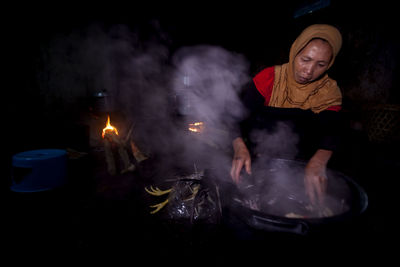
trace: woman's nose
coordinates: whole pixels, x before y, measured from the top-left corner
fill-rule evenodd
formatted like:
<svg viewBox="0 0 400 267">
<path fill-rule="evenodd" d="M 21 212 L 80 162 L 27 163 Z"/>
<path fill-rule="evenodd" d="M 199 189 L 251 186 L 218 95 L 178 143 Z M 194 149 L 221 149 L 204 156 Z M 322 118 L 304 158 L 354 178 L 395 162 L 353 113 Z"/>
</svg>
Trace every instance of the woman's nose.
<svg viewBox="0 0 400 267">
<path fill-rule="evenodd" d="M 314 69 L 313 65 L 312 64 L 308 64 L 310 65 L 305 66 L 304 71 L 304 73 L 308 75 L 308 76 L 312 76 Z"/>
</svg>

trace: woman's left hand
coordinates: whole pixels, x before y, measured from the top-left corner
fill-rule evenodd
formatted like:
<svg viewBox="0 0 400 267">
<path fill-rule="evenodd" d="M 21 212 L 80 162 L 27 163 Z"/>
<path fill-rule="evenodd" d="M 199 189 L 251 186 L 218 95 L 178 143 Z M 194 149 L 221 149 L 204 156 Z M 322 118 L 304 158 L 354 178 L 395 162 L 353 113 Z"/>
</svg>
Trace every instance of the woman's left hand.
<svg viewBox="0 0 400 267">
<path fill-rule="evenodd" d="M 310 201 L 313 205 L 323 205 L 327 186 L 328 179 L 326 173 L 327 163 L 332 155 L 332 151 L 319 149 L 315 154 L 310 160 L 307 164 L 305 168 L 305 177 L 304 175 L 305 191 L 306 195 L 309 197 Z"/>
</svg>

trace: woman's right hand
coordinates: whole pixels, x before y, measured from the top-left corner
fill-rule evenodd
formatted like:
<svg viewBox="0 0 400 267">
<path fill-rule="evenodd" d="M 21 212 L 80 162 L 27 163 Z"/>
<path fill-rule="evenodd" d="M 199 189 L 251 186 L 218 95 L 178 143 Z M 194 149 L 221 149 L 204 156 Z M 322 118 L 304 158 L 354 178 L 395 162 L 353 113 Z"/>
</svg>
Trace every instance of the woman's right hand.
<svg viewBox="0 0 400 267">
<path fill-rule="evenodd" d="M 240 178 L 240 173 L 244 165 L 246 171 L 250 176 L 251 172 L 251 159 L 249 151 L 246 146 L 242 138 L 238 137 L 233 142 L 234 156 L 232 161 L 232 165 L 230 173 L 232 180 L 237 184 L 239 183 L 241 176 Z"/>
</svg>

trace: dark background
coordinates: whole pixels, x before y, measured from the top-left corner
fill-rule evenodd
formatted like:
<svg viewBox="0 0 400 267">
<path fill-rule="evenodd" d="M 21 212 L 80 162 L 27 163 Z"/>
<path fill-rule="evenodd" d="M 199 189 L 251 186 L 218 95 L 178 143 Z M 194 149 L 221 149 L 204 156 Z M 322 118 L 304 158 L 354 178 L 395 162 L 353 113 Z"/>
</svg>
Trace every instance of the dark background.
<svg viewBox="0 0 400 267">
<path fill-rule="evenodd" d="M 5 149 L 4 154 L 6 166 L 2 181 L 2 192 L 8 191 L 11 156 L 18 152 L 45 146 L 64 147 L 77 141 L 68 139 L 63 132 L 68 122 L 74 123 L 79 116 L 80 102 L 66 104 L 58 99 L 49 102 L 44 95 L 37 78 L 40 68 L 41 52 L 51 41 L 92 24 L 101 25 L 106 29 L 120 23 L 127 26 L 138 34 L 138 42 L 157 41 L 168 47 L 171 54 L 182 46 L 202 44 L 216 45 L 244 55 L 249 61 L 252 75 L 264 67 L 287 62 L 290 46 L 302 29 L 313 23 L 328 23 L 337 26 L 343 37 L 343 45 L 336 62 L 330 71 L 330 76 L 337 80 L 343 94 L 343 109 L 346 121 L 346 135 L 340 158 L 333 162 L 334 166 L 352 175 L 369 193 L 371 214 L 367 223 L 367 233 L 380 242 L 388 242 L 392 237 L 392 214 L 396 210 L 393 187 L 399 165 L 398 142 L 391 140 L 387 142 L 378 142 L 368 137 L 368 109 L 383 104 L 400 104 L 398 68 L 399 42 L 394 5 L 381 1 L 331 1 L 329 6 L 294 19 L 294 14 L 302 7 L 319 1 L 296 1 L 232 2 L 224 4 L 209 2 L 158 3 L 154 2 L 124 4 L 116 2 L 106 3 L 84 3 L 64 2 L 44 5 L 30 4 L 4 8 L 2 13 L 8 13 L 3 22 L 3 52 L 5 75 L 2 93 L 5 111 L 2 115 Z M 376 244 L 371 244 L 371 252 L 375 249 Z M 87 149 L 84 144 L 76 149 Z M 57 113 L 52 109 L 57 106 Z"/>
<path fill-rule="evenodd" d="M 263 5 L 251 2 L 245 3 L 240 2 L 227 4 L 207 2 L 189 4 L 177 3 L 161 3 L 151 2 L 142 4 L 101 4 L 97 3 L 85 4 L 71 2 L 60 4 L 27 4 L 20 7 L 16 6 L 4 9 L 8 15 L 4 22 L 4 35 L 5 80 L 7 84 L 4 94 L 7 117 L 17 116 L 17 120 L 11 120 L 16 134 L 24 132 L 22 120 L 33 121 L 34 111 L 50 113 L 52 103 L 45 102 L 43 89 L 37 78 L 46 63 L 42 52 L 61 36 L 69 35 L 93 24 L 100 25 L 106 30 L 115 25 L 125 25 L 137 34 L 138 43 L 151 41 L 158 42 L 167 47 L 171 56 L 177 48 L 184 46 L 206 44 L 220 46 L 230 51 L 242 54 L 249 60 L 251 76 L 268 65 L 287 63 L 290 46 L 302 29 L 313 23 L 329 23 L 338 27 L 343 36 L 343 46 L 329 75 L 337 80 L 344 96 L 344 107 L 358 114 L 367 106 L 384 103 L 399 104 L 398 71 L 399 43 L 396 28 L 394 6 L 385 2 L 327 1 L 328 6 L 310 13 L 294 18 L 295 11 L 322 1 L 276 1 Z M 69 108 L 65 106 L 65 113 L 70 112 Z"/>
</svg>

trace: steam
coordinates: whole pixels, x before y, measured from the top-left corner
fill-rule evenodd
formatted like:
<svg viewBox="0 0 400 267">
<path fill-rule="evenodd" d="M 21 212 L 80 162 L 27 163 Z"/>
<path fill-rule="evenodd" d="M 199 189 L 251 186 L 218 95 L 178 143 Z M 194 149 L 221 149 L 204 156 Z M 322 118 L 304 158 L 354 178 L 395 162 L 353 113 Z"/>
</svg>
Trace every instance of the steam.
<svg viewBox="0 0 400 267">
<path fill-rule="evenodd" d="M 156 43 L 151 43 L 140 53 L 134 55 L 125 69 L 127 74 L 120 87 L 119 96 L 120 102 L 129 107 L 128 111 L 135 123 L 135 137 L 141 145 L 147 146 L 152 153 L 162 155 L 164 164 L 169 167 L 179 163 L 190 166 L 213 163 L 228 169 L 231 155 L 226 153 L 223 149 L 231 145 L 229 138 L 229 127 L 243 116 L 244 110 L 238 98 L 238 92 L 248 79 L 248 63 L 243 56 L 230 52 L 220 47 L 206 45 L 180 48 L 171 56 L 172 62 L 168 61 L 168 48 Z M 206 130 L 202 133 L 199 139 L 188 131 L 188 123 L 204 121 Z M 217 152 L 210 154 L 210 148 Z"/>
<path fill-rule="evenodd" d="M 293 159 L 296 155 L 298 151 L 297 147 L 299 140 L 299 138 L 292 128 L 290 124 L 283 122 L 277 122 L 275 127 L 271 130 L 265 130 L 267 129 L 259 130 L 257 129 L 252 131 L 250 134 L 250 139 L 254 146 L 254 151 L 261 159 L 261 161 L 264 161 L 264 158 L 269 158 L 273 157 L 280 158 Z"/>
<path fill-rule="evenodd" d="M 46 102 L 50 104 L 56 101 L 67 107 L 75 106 L 81 99 L 90 98 L 99 92 L 105 92 L 107 96 L 107 105 L 103 111 L 122 113 L 127 127 L 133 125 L 133 137 L 140 149 L 146 154 L 159 155 L 164 159 L 160 163 L 167 165 L 185 160 L 192 166 L 195 161 L 209 159 L 210 155 L 205 148 L 211 144 L 215 148 L 223 150 L 232 145 L 229 136 L 229 127 L 241 119 L 245 111 L 238 98 L 238 94 L 244 83 L 249 80 L 248 70 L 249 64 L 244 56 L 217 46 L 203 45 L 184 47 L 172 52 L 168 45 L 168 37 L 157 24 L 152 35 L 149 31 L 145 33 L 151 37 L 146 39 L 126 25 L 114 25 L 107 28 L 103 26 L 94 24 L 85 28 L 56 36 L 43 46 L 39 59 L 39 71 L 37 76 L 41 94 L 47 98 Z M 212 140 L 205 143 L 193 138 L 187 128 L 187 122 L 204 121 L 206 128 L 202 140 Z M 229 168 L 231 156 L 220 150 L 226 168 Z"/>
<path fill-rule="evenodd" d="M 327 217 L 340 214 L 347 212 L 352 204 L 350 187 L 342 174 L 328 169 L 328 188 L 324 199 L 324 203 L 323 207 L 317 207 L 310 204 L 309 199 L 305 194 L 304 181 L 303 183 L 305 163 L 303 162 L 275 158 L 263 162 L 263 168 L 257 168 L 254 172 L 254 179 L 244 186 L 241 186 L 241 191 L 246 205 L 251 204 L 251 208 L 261 211 L 267 214 L 279 216 L 286 216 L 289 214 L 294 214 L 310 218 Z"/>
<path fill-rule="evenodd" d="M 209 168 L 223 172 L 215 176 L 223 176 L 229 173 L 232 155 L 230 151 L 231 145 L 230 128 L 241 120 L 246 112 L 238 96 L 244 84 L 249 81 L 249 64 L 244 56 L 227 50 L 221 47 L 208 45 L 199 45 L 195 46 L 185 47 L 180 49 L 173 55 L 172 60 L 174 68 L 172 87 L 179 114 L 184 117 L 184 124 L 200 121 L 205 123 L 205 128 L 200 137 L 204 142 L 196 143 L 190 136 L 183 153 L 189 156 L 195 154 L 201 157 L 200 161 L 205 161 Z"/>
<path fill-rule="evenodd" d="M 107 29 L 98 25 L 92 25 L 84 29 L 55 37 L 42 47 L 38 63 L 39 70 L 37 77 L 41 95 L 46 96 L 46 102 L 61 103 L 66 106 L 74 106 L 82 98 L 88 98 L 100 91 L 107 91 L 108 98 L 107 112 L 117 111 L 123 114 L 126 124 L 133 125 L 133 138 L 141 150 L 147 154 L 160 156 L 157 167 L 168 169 L 177 164 L 196 165 L 202 170 L 201 164 L 217 169 L 223 176 L 229 173 L 232 155 L 226 150 L 232 146 L 229 134 L 230 127 L 240 121 L 247 113 L 238 96 L 243 85 L 249 81 L 249 63 L 243 55 L 226 50 L 222 47 L 207 45 L 183 47 L 173 54 L 164 40 L 156 39 L 143 40 L 140 35 L 125 25 L 115 25 Z M 264 164 L 267 159 L 277 156 L 293 158 L 297 151 L 298 138 L 289 125 L 281 123 L 271 132 L 253 131 L 249 137 L 255 145 L 255 153 L 260 155 L 253 164 L 253 169 L 261 172 L 270 170 Z M 301 192 L 292 188 L 298 186 L 293 180 L 293 173 L 280 173 L 276 184 L 269 187 L 270 191 L 276 188 Z M 201 135 L 191 134 L 188 130 L 188 123 L 199 121 L 205 122 L 205 131 Z M 165 36 L 158 27 L 154 36 Z M 254 176 L 263 177 L 262 173 Z"/>
<path fill-rule="evenodd" d="M 178 97 L 181 97 L 180 113 L 187 115 L 203 120 L 215 127 L 215 126 L 238 121 L 243 116 L 244 111 L 237 96 L 243 85 L 249 80 L 248 71 L 248 63 L 244 56 L 226 50 L 220 47 L 205 45 L 181 48 L 174 56 L 173 61 L 176 67 L 173 88 Z"/>
</svg>

